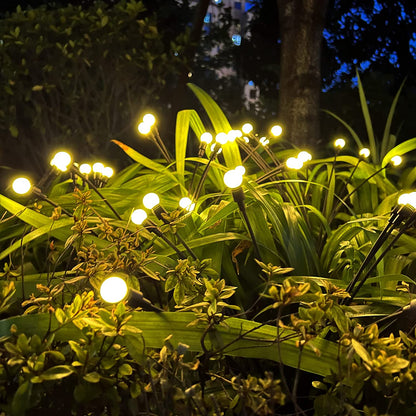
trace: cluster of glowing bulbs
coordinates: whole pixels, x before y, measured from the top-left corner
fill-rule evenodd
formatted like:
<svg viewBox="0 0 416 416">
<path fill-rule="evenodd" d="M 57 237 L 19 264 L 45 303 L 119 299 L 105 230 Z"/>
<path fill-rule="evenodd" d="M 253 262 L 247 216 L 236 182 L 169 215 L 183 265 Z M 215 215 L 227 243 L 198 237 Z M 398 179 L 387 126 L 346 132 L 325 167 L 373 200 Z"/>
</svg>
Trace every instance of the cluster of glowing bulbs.
<svg viewBox="0 0 416 416">
<path fill-rule="evenodd" d="M 100 294 L 103 300 L 109 303 L 115 303 L 119 302 L 125 298 L 128 293 L 128 288 L 125 280 L 118 276 L 111 276 L 103 281 L 100 288 Z"/>
<path fill-rule="evenodd" d="M 138 126 L 138 130 L 142 135 L 146 135 L 150 133 L 152 127 L 155 123 L 156 122 L 156 118 L 151 114 L 149 113 L 144 115 L 142 121 Z"/>
<path fill-rule="evenodd" d="M 304 164 L 312 159 L 312 157 L 310 153 L 306 151 L 301 151 L 298 155 L 297 157 L 291 157 L 286 160 L 286 166 L 290 169 L 298 170 L 302 168 Z"/>
<path fill-rule="evenodd" d="M 238 188 L 242 184 L 243 180 L 243 176 L 245 173 L 245 168 L 242 166 L 237 166 L 235 169 L 227 171 L 224 175 L 223 179 L 226 186 L 232 189 Z"/>
</svg>

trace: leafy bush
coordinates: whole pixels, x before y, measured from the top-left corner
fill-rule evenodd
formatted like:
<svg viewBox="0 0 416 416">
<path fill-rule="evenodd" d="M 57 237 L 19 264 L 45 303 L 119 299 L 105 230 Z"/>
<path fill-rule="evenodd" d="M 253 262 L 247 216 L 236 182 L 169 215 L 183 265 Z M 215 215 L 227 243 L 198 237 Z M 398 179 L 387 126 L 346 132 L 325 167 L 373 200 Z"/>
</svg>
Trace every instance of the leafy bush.
<svg viewBox="0 0 416 416">
<path fill-rule="evenodd" d="M 390 214 L 401 192 L 390 159 L 414 149 L 414 139 L 389 150 L 382 162 L 371 163 L 369 158 L 344 155 L 337 149 L 332 157 L 305 162 L 303 169 L 290 169 L 285 160 L 300 153 L 282 140 L 270 138 L 271 144 L 251 132 L 243 135 L 233 129 L 217 105 L 199 87 L 189 85 L 205 110 L 212 126 L 205 126 L 195 110 L 182 110 L 177 116 L 175 158 L 165 149 L 155 126 L 147 134 L 168 160 L 152 160 L 117 139 L 113 142 L 135 162 L 106 182 L 98 173 L 85 178 L 74 166 L 56 178 L 47 195 L 56 207 L 43 200 L 18 202 L 0 194 L 0 204 L 5 210 L 0 226 L 0 259 L 4 261 L 0 310 L 4 317 L 0 322 L 0 405 L 4 412 L 17 415 L 65 411 L 75 414 L 281 414 L 294 413 L 323 415 L 396 414 L 415 405 L 410 393 L 415 389 L 413 324 L 406 323 L 414 308 L 413 281 L 415 238 L 406 228 L 414 218 L 414 213 L 393 231 Z M 139 301 L 133 309 L 126 300 L 110 307 L 97 295 L 102 282 L 110 275 L 122 276 Z M 199 138 L 207 130 L 215 134 L 232 131 L 226 144 L 200 145 L 198 157 L 187 155 L 188 139 L 193 135 Z M 157 192 L 161 199 L 142 224 L 132 215 L 148 192 Z M 231 190 L 222 182 L 225 174 L 243 164 L 246 170 L 241 185 Z M 348 285 L 361 274 L 363 263 L 367 273 L 355 294 Z M 189 197 L 195 209 L 180 208 L 180 198 Z M 411 183 L 412 169 L 403 176 Z M 379 245 L 384 254 L 372 253 Z M 387 223 L 392 235 L 382 230 Z"/>
<path fill-rule="evenodd" d="M 97 2 L 87 10 L 71 5 L 57 9 L 48 9 L 44 6 L 31 10 L 18 10 L 9 17 L 2 20 L 0 31 L 0 59 L 2 63 L 0 78 L 2 89 L 0 108 L 0 132 L 5 142 L 4 154 L 9 156 L 3 163 L 29 166 L 42 172 L 46 157 L 59 146 L 67 146 L 92 155 L 109 156 L 108 144 L 110 138 L 133 136 L 136 119 L 144 108 L 155 105 L 166 82 L 175 73 L 178 60 L 172 50 L 181 50 L 181 45 L 171 40 L 171 50 L 167 50 L 157 30 L 154 17 L 148 16 L 141 2 L 126 0 L 110 6 Z"/>
</svg>

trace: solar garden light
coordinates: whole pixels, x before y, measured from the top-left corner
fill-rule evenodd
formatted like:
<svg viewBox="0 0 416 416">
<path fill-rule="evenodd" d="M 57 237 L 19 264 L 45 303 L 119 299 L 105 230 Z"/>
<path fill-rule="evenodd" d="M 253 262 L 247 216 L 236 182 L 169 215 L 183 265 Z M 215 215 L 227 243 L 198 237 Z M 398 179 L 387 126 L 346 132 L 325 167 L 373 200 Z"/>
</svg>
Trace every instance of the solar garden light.
<svg viewBox="0 0 416 416">
<path fill-rule="evenodd" d="M 349 304 L 357 294 L 371 273 L 393 245 L 400 237 L 404 232 L 416 223 L 416 192 L 402 194 L 398 199 L 397 205 L 393 209 L 387 224 L 381 233 L 363 262 L 360 268 L 348 286 L 347 289 L 351 296 L 343 301 L 347 304 Z M 366 273 L 360 280 L 360 278 L 366 268 L 373 259 L 377 252 L 387 240 L 395 228 L 398 228 L 398 232 L 393 239 L 383 251 Z"/>
<path fill-rule="evenodd" d="M 174 250 L 177 254 L 179 258 L 183 259 L 187 258 L 177 247 L 172 241 L 170 241 L 158 227 L 156 223 L 148 219 L 147 213 L 142 209 L 137 209 L 132 212 L 130 219 L 133 223 L 138 226 L 143 225 L 148 231 L 153 233 L 160 238 Z"/>
<path fill-rule="evenodd" d="M 143 116 L 142 122 L 138 124 L 138 132 L 145 136 L 149 136 L 160 150 L 163 156 L 169 164 L 173 162 L 172 158 L 169 153 L 163 141 L 160 137 L 159 132 L 156 126 L 156 117 L 152 114 L 148 113 Z"/>
<path fill-rule="evenodd" d="M 88 175 L 84 175 L 76 165 L 72 163 L 72 159 L 70 155 L 66 152 L 58 152 L 52 159 L 50 163 L 53 166 L 57 169 L 62 172 L 66 172 L 68 171 L 76 174 L 77 175 L 92 188 L 110 209 L 113 212 L 117 219 L 121 220 L 121 217 L 108 201 L 101 193 L 98 189 L 96 185 L 89 179 Z M 103 171 L 105 165 L 95 163 L 92 168 L 94 173 L 94 167 L 95 165 L 95 174 L 100 174 L 100 171 Z M 103 166 L 101 170 L 101 165 Z"/>
<path fill-rule="evenodd" d="M 150 300 L 146 299 L 141 291 L 128 287 L 126 282 L 121 275 L 114 274 L 104 280 L 100 287 L 100 295 L 103 300 L 108 303 L 117 303 L 125 300 L 128 305 L 133 308 L 141 307 L 143 309 L 148 311 L 163 312 L 163 310 L 152 304 Z"/>
<path fill-rule="evenodd" d="M 70 217 L 74 216 L 68 211 L 63 208 L 55 202 L 50 199 L 44 194 L 42 192 L 38 187 L 34 186 L 28 178 L 24 177 L 19 177 L 14 180 L 12 184 L 12 188 L 14 192 L 20 195 L 25 195 L 30 193 L 34 195 L 38 198 L 48 203 L 52 206 L 56 208 L 61 208 L 62 212 Z"/>
<path fill-rule="evenodd" d="M 168 213 L 160 204 L 160 200 L 159 196 L 155 193 L 147 193 L 143 198 L 143 204 L 147 209 L 152 210 L 156 217 L 160 220 L 165 224 L 171 224 L 166 217 Z M 193 258 L 195 260 L 197 259 L 196 255 L 195 255 L 190 247 L 186 243 L 178 233 L 175 233 L 178 240 L 184 247 Z"/>
<path fill-rule="evenodd" d="M 207 176 L 210 166 L 212 162 L 222 150 L 221 146 L 228 142 L 228 137 L 226 133 L 220 131 L 215 138 L 215 142 L 211 146 L 211 154 L 202 174 L 197 186 L 193 194 L 193 200 L 197 200 L 201 191 L 204 182 Z M 206 136 L 206 137 L 208 141 L 208 136 Z"/>
<path fill-rule="evenodd" d="M 224 175 L 223 179 L 226 186 L 231 189 L 232 195 L 234 200 L 237 204 L 246 224 L 248 230 L 255 250 L 256 256 L 261 259 L 259 249 L 255 238 L 254 233 L 246 212 L 245 199 L 245 195 L 241 185 L 242 185 L 243 181 L 243 176 L 245 172 L 245 168 L 242 166 L 237 166 L 235 169 L 227 171 Z"/>
</svg>

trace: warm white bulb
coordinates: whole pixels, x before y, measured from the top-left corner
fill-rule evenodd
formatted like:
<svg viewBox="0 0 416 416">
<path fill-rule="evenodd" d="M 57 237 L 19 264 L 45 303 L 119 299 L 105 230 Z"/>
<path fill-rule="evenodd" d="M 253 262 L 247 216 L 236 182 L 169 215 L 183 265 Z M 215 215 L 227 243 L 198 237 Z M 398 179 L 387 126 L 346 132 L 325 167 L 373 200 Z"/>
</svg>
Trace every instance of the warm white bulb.
<svg viewBox="0 0 416 416">
<path fill-rule="evenodd" d="M 359 151 L 359 155 L 365 158 L 368 158 L 370 155 L 370 150 L 367 148 L 363 148 Z"/>
<path fill-rule="evenodd" d="M 51 166 L 54 166 L 61 171 L 65 172 L 67 170 L 68 166 L 71 162 L 71 156 L 66 152 L 57 152 L 53 158 L 50 163 Z"/>
<path fill-rule="evenodd" d="M 119 302 L 125 298 L 128 292 L 128 288 L 126 282 L 121 278 L 117 276 L 112 276 L 103 281 L 100 288 L 100 294 L 103 300 L 109 303 L 115 303 Z"/>
<path fill-rule="evenodd" d="M 243 176 L 240 171 L 234 170 L 230 170 L 224 174 L 224 178 L 223 179 L 226 186 L 232 189 L 239 187 L 242 184 L 243 180 Z"/>
<path fill-rule="evenodd" d="M 305 151 L 301 151 L 296 158 L 304 163 L 308 161 L 312 160 L 312 156 L 309 152 Z"/>
<path fill-rule="evenodd" d="M 103 174 L 105 166 L 100 162 L 96 162 L 98 163 L 94 163 L 92 167 L 92 170 L 94 173 Z"/>
<path fill-rule="evenodd" d="M 143 122 L 149 126 L 150 127 L 154 125 L 156 121 L 156 119 L 154 115 L 149 113 L 143 116 Z"/>
<path fill-rule="evenodd" d="M 297 170 L 302 168 L 303 166 L 303 161 L 298 159 L 294 157 L 291 157 L 286 160 L 286 165 L 289 169 L 293 169 Z"/>
<path fill-rule="evenodd" d="M 130 217 L 132 222 L 137 225 L 142 225 L 143 223 L 147 218 L 147 212 L 142 209 L 137 209 L 132 212 L 131 217 Z"/>
<path fill-rule="evenodd" d="M 228 142 L 228 137 L 226 133 L 222 132 L 221 132 L 217 134 L 215 139 L 217 143 L 221 143 L 219 144 L 223 145 Z"/>
<path fill-rule="evenodd" d="M 213 143 L 210 148 L 210 150 L 213 152 L 214 151 L 216 147 L 216 143 Z M 220 154 L 222 152 L 222 148 L 220 148 L 217 150 L 217 154 Z"/>
<path fill-rule="evenodd" d="M 143 205 L 148 209 L 152 209 L 160 203 L 160 199 L 158 195 L 155 193 L 147 193 L 143 198 Z"/>
<path fill-rule="evenodd" d="M 103 172 L 102 171 L 103 176 L 108 177 L 106 178 L 111 178 L 113 176 L 114 172 L 114 170 L 110 167 L 106 166 L 108 167 L 104 167 Z"/>
<path fill-rule="evenodd" d="M 402 162 L 403 161 L 402 157 L 397 155 L 397 156 L 392 157 L 390 161 L 391 161 L 391 163 L 395 166 L 399 166 Z"/>
<path fill-rule="evenodd" d="M 340 138 L 339 138 L 334 141 L 334 147 L 337 148 L 341 149 L 345 147 L 346 141 L 344 139 Z"/>
<path fill-rule="evenodd" d="M 241 129 L 244 134 L 248 134 L 252 132 L 253 130 L 253 125 L 250 123 L 245 123 L 242 127 L 242 129 Z"/>
<path fill-rule="evenodd" d="M 264 146 L 268 145 L 270 141 L 265 137 L 261 137 L 259 141 L 261 145 L 262 144 Z"/>
<path fill-rule="evenodd" d="M 142 135 L 146 135 L 150 133 L 151 129 L 151 126 L 148 124 L 144 122 L 141 122 L 138 126 L 138 130 Z"/>
<path fill-rule="evenodd" d="M 246 170 L 244 166 L 240 165 L 238 166 L 234 169 L 234 170 L 241 175 L 244 175 L 246 172 Z"/>
<path fill-rule="evenodd" d="M 409 205 L 413 207 L 414 208 L 416 208 L 416 192 L 412 192 L 410 193 L 406 193 L 401 195 L 398 199 L 398 204 L 401 205 Z"/>
<path fill-rule="evenodd" d="M 275 125 L 271 128 L 271 132 L 273 136 L 277 137 L 281 135 L 283 131 L 282 127 L 279 125 Z"/>
<path fill-rule="evenodd" d="M 203 143 L 209 144 L 211 143 L 213 139 L 212 134 L 208 132 L 203 132 L 200 138 L 200 141 Z"/>
<path fill-rule="evenodd" d="M 237 137 L 241 137 L 241 132 L 238 130 L 230 130 L 227 135 L 228 136 L 228 140 L 229 142 L 233 142 L 235 141 Z"/>
<path fill-rule="evenodd" d="M 79 170 L 81 174 L 85 174 L 87 175 L 91 173 L 92 169 L 91 165 L 86 163 L 79 165 Z"/>
<path fill-rule="evenodd" d="M 195 205 L 189 197 L 183 197 L 179 202 L 179 206 L 189 212 L 193 211 L 195 207 Z"/>
<path fill-rule="evenodd" d="M 250 141 L 248 137 L 244 136 L 243 138 L 246 143 L 248 144 Z"/>
<path fill-rule="evenodd" d="M 12 188 L 14 192 L 18 194 L 23 195 L 29 192 L 32 187 L 32 185 L 28 178 L 21 177 L 16 179 L 15 179 L 12 184 Z"/>
</svg>

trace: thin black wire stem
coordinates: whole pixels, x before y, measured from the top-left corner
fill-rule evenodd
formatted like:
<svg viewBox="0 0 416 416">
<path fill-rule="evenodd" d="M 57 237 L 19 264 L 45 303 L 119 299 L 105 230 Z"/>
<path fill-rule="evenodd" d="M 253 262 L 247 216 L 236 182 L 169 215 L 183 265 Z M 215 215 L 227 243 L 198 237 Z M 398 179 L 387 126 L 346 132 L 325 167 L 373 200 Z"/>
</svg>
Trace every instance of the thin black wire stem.
<svg viewBox="0 0 416 416">
<path fill-rule="evenodd" d="M 122 220 L 121 216 L 117 213 L 117 212 L 108 201 L 101 193 L 95 185 L 87 176 L 83 175 L 75 165 L 72 165 L 71 169 L 84 181 L 91 187 L 104 202 L 110 209 L 113 212 L 117 219 Z"/>
</svg>

